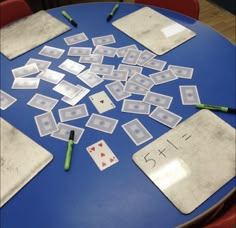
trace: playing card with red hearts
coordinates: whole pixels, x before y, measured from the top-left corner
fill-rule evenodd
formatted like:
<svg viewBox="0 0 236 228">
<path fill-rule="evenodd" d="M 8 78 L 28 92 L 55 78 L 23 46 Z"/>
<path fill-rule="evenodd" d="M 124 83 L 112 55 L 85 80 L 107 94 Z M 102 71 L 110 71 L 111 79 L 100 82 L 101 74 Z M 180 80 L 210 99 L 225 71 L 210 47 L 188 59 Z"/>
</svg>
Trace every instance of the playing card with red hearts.
<svg viewBox="0 0 236 228">
<path fill-rule="evenodd" d="M 101 140 L 96 143 L 86 148 L 86 149 L 98 167 L 101 171 L 113 165 L 119 161 L 104 140 Z"/>
</svg>

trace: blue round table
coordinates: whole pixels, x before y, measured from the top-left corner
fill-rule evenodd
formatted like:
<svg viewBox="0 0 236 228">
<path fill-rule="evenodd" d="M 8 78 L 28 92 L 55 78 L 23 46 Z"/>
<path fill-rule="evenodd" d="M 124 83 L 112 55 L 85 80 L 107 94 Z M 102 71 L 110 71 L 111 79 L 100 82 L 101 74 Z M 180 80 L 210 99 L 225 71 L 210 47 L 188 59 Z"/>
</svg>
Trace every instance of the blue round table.
<svg viewBox="0 0 236 228">
<path fill-rule="evenodd" d="M 27 228 L 90 228 L 94 227 L 109 228 L 140 228 L 173 227 L 186 222 L 206 211 L 214 205 L 235 187 L 235 178 L 230 181 L 190 214 L 183 215 L 141 171 L 132 160 L 132 155 L 150 142 L 137 146 L 129 138 L 121 127 L 121 125 L 135 118 L 139 118 L 153 136 L 154 140 L 170 129 L 158 123 L 153 124 L 153 120 L 144 115 L 121 113 L 122 102 L 114 101 L 116 108 L 104 114 L 120 120 L 112 135 L 84 127 L 89 117 L 72 121 L 68 123 L 86 129 L 81 140 L 74 148 L 71 168 L 69 172 L 65 172 L 63 168 L 66 148 L 66 143 L 48 136 L 44 137 L 39 136 L 33 117 L 43 112 L 26 105 L 36 91 L 32 90 L 11 90 L 13 79 L 11 69 L 22 66 L 31 58 L 36 58 L 53 61 L 50 69 L 65 73 L 57 66 L 67 58 L 66 53 L 70 47 L 65 44 L 63 38 L 83 31 L 90 39 L 78 46 L 94 47 L 90 38 L 111 34 L 115 37 L 116 43 L 108 46 L 119 47 L 134 44 L 141 50 L 145 48 L 112 26 L 111 22 L 140 9 L 142 5 L 129 4 L 121 3 L 118 11 L 109 23 L 105 19 L 115 3 L 94 3 L 90 4 L 78 4 L 52 9 L 47 12 L 72 27 L 71 30 L 49 41 L 47 45 L 61 48 L 66 50 L 63 56 L 57 60 L 44 57 L 38 55 L 44 44 L 11 61 L 7 60 L 1 53 L 1 89 L 18 99 L 16 103 L 6 110 L 1 112 L 1 116 L 54 155 L 54 160 L 34 178 L 8 202 L 1 209 L 1 227 L 6 228 L 22 227 Z M 157 56 L 158 59 L 165 61 L 169 64 L 194 67 L 194 76 L 190 81 L 181 79 L 160 86 L 156 91 L 174 97 L 170 110 L 186 119 L 198 111 L 194 106 L 182 106 L 179 92 L 179 85 L 197 85 L 202 103 L 229 106 L 235 106 L 235 46 L 218 33 L 198 21 L 170 11 L 153 7 L 157 11 L 194 31 L 197 35 L 192 39 L 186 42 L 162 56 Z M 86 151 L 86 147 L 102 139 L 105 140 L 119 159 L 119 163 L 102 172 L 97 167 Z M 53 85 L 42 81 L 37 92 L 61 100 L 61 95 L 52 90 Z M 235 128 L 235 115 L 217 112 L 216 114 Z M 61 10 L 66 10 L 78 24 L 78 28 L 74 28 L 61 14 Z M 80 103 L 86 103 L 90 114 L 97 112 L 87 95 Z M 57 122 L 59 122 L 58 109 L 69 106 L 60 100 L 53 112 Z M 92 89 L 89 95 L 104 90 L 109 81 L 104 81 L 103 83 Z M 117 65 L 122 61 L 119 57 L 105 59 L 104 63 Z M 75 84 L 82 83 L 74 76 L 67 73 L 65 79 Z M 146 76 L 155 71 L 145 68 L 143 72 Z M 79 58 L 70 57 L 73 61 Z"/>
</svg>

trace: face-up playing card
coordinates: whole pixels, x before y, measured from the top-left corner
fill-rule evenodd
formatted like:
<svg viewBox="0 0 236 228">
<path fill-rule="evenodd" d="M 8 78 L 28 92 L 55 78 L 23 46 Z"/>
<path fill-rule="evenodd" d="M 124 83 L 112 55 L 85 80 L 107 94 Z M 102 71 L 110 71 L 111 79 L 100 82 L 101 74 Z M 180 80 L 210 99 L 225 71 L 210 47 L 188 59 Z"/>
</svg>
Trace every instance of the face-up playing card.
<svg viewBox="0 0 236 228">
<path fill-rule="evenodd" d="M 86 56 L 82 56 L 79 58 L 79 62 L 82 63 L 86 63 L 90 64 L 95 63 L 99 64 L 100 62 L 100 65 L 103 61 L 104 56 L 102 55 L 90 54 L 92 55 Z"/>
<path fill-rule="evenodd" d="M 39 53 L 39 55 L 41 55 L 53 58 L 58 59 L 61 57 L 65 50 L 49 46 L 47 46 L 45 45 L 41 50 Z"/>
<path fill-rule="evenodd" d="M 128 49 L 122 61 L 122 63 L 133 65 L 136 65 L 137 63 L 137 61 L 139 57 L 142 52 L 142 51 L 134 49 Z"/>
<path fill-rule="evenodd" d="M 9 107 L 15 102 L 17 101 L 17 99 L 7 93 L 2 90 L 0 90 L 0 106 L 1 110 L 5 110 Z"/>
<path fill-rule="evenodd" d="M 155 120 L 171 128 L 173 128 L 181 121 L 182 117 L 179 116 L 174 113 L 164 109 L 160 107 L 158 107 L 148 116 Z"/>
<path fill-rule="evenodd" d="M 86 124 L 86 128 L 87 127 L 100 131 L 107 133 L 112 134 L 118 122 L 118 120 L 113 118 L 108 117 L 96 114 L 93 113 L 90 117 Z"/>
<path fill-rule="evenodd" d="M 53 86 L 53 90 L 61 94 L 70 98 L 72 98 L 76 96 L 80 91 L 81 89 L 75 85 L 74 85 L 71 83 L 67 81 L 63 80 L 61 82 L 54 87 Z"/>
<path fill-rule="evenodd" d="M 153 137 L 143 125 L 138 119 L 135 119 L 127 123 L 122 125 L 122 127 L 135 144 L 138 146 L 146 142 L 152 138 L 154 138 Z"/>
<path fill-rule="evenodd" d="M 31 58 L 27 61 L 26 65 L 28 65 L 34 63 L 36 64 L 39 70 L 39 71 L 43 71 L 47 69 L 48 69 L 48 68 L 51 64 L 52 62 L 39 59 Z"/>
<path fill-rule="evenodd" d="M 133 75 L 129 80 L 129 82 L 132 82 L 138 85 L 139 86 L 145 88 L 143 89 L 149 90 L 154 86 L 154 82 L 149 77 L 142 74 L 137 73 Z"/>
<path fill-rule="evenodd" d="M 156 59 L 152 59 L 150 60 L 143 65 L 144 67 L 149 68 L 155 70 L 162 71 L 164 68 L 167 62 L 165 61 L 160 60 Z"/>
<path fill-rule="evenodd" d="M 128 65 L 123 64 L 119 64 L 118 69 L 119 70 L 126 71 L 128 72 L 128 76 L 131 77 L 136 73 L 141 73 L 143 69 L 143 67 Z"/>
<path fill-rule="evenodd" d="M 58 72 L 53 70 L 47 69 L 46 70 L 41 72 L 41 73 L 37 75 L 37 79 L 38 78 L 51 83 L 53 84 L 57 84 L 64 78 L 65 74 L 61 73 Z"/>
<path fill-rule="evenodd" d="M 126 92 L 124 92 L 124 88 L 123 84 L 119 81 L 114 81 L 116 82 L 113 82 L 109 84 L 105 85 L 105 86 L 110 93 L 114 98 L 117 101 L 123 100 L 124 99 L 130 96 L 131 96 L 131 94 Z"/>
<path fill-rule="evenodd" d="M 137 64 L 141 66 L 142 66 L 147 62 L 154 58 L 156 55 L 151 52 L 147 50 L 144 50 L 140 55 L 137 61 Z"/>
<path fill-rule="evenodd" d="M 124 91 L 128 93 L 141 95 L 145 95 L 147 92 L 147 90 L 140 86 L 130 81 L 127 81 L 124 87 Z"/>
<path fill-rule="evenodd" d="M 61 100 L 68 104 L 73 106 L 75 105 L 87 95 L 90 91 L 90 90 L 80 85 L 77 85 L 77 88 L 78 86 L 80 90 L 79 92 L 76 96 L 72 98 L 67 98 L 69 97 L 64 96 Z"/>
<path fill-rule="evenodd" d="M 87 70 L 78 75 L 77 76 L 79 79 L 91 88 L 93 88 L 102 82 L 103 82 L 103 79 L 99 77 L 99 76 L 94 73 L 90 73 L 89 70 Z"/>
<path fill-rule="evenodd" d="M 90 96 L 89 97 L 89 98 L 95 107 L 98 111 L 99 113 L 103 113 L 107 111 L 115 108 L 116 107 L 109 97 L 108 96 L 104 91 L 100 91 L 102 92 L 99 92 Z"/>
<path fill-rule="evenodd" d="M 193 68 L 178 66 L 174 65 L 170 65 L 169 64 L 168 69 L 173 71 L 175 75 L 179 78 L 190 79 L 192 78 L 194 68 L 193 70 Z"/>
<path fill-rule="evenodd" d="M 113 34 L 109 35 L 97 37 L 92 38 L 93 45 L 95 46 L 99 45 L 103 45 L 112 44 L 116 42 L 116 41 L 113 35 L 111 35 Z"/>
<path fill-rule="evenodd" d="M 101 140 L 96 143 L 86 148 L 89 154 L 92 158 L 100 170 L 102 171 L 107 168 L 115 164 L 119 161 L 104 140 Z"/>
<path fill-rule="evenodd" d="M 127 81 L 128 77 L 128 71 L 117 70 L 113 70 L 113 72 L 109 75 L 103 75 L 103 79 L 106 80 L 121 81 Z"/>
<path fill-rule="evenodd" d="M 80 33 L 78 34 L 64 38 L 64 42 L 65 41 L 67 45 L 72 45 L 80 43 L 88 40 L 88 37 L 84 34 L 86 33 Z"/>
<path fill-rule="evenodd" d="M 173 97 L 172 97 L 165 95 L 149 91 L 145 96 L 143 100 L 143 102 L 156 106 L 160 106 L 160 107 L 168 109 L 170 107 Z"/>
<path fill-rule="evenodd" d="M 37 89 L 39 85 L 40 79 L 38 78 L 15 78 L 14 83 L 13 81 L 12 89 Z"/>
<path fill-rule="evenodd" d="M 34 117 L 39 133 L 41 137 L 51 134 L 56 131 L 58 130 L 58 128 L 54 117 L 52 112 L 46 112 L 46 113 L 39 115 L 38 115 Z"/>
<path fill-rule="evenodd" d="M 93 48 L 85 47 L 70 47 L 68 52 L 67 55 L 70 56 L 90 56 L 92 49 Z"/>
<path fill-rule="evenodd" d="M 111 74 L 112 73 L 114 69 L 114 65 L 100 64 L 91 64 L 91 66 L 89 70 L 90 73 L 93 73 L 101 75 L 107 74 Z"/>
<path fill-rule="evenodd" d="M 150 104 L 148 104 L 138 100 L 125 99 L 123 102 L 122 108 L 122 112 L 125 112 L 139 114 L 149 114 L 150 112 Z"/>
<path fill-rule="evenodd" d="M 154 73 L 149 75 L 151 79 L 152 79 L 156 86 L 157 85 L 161 84 L 178 79 L 176 75 L 172 72 L 174 71 L 168 70 L 163 70 L 165 71 Z"/>
<path fill-rule="evenodd" d="M 71 131 L 74 130 L 74 144 L 77 144 L 80 140 L 83 134 L 84 130 L 85 129 L 81 128 L 70 125 L 63 123 L 58 123 L 57 128 L 58 126 L 58 130 L 52 133 L 50 136 L 64 141 L 68 142 L 70 134 Z"/>
<path fill-rule="evenodd" d="M 58 102 L 58 100 L 41 94 L 37 93 L 28 101 L 27 105 L 31 106 L 32 107 L 37 108 L 41 110 L 47 111 L 51 111 L 55 106 Z"/>
<path fill-rule="evenodd" d="M 117 51 L 117 53 L 116 53 L 118 57 L 124 57 L 126 53 L 128 50 L 129 49 L 134 49 L 138 50 L 137 46 L 134 44 L 132 45 L 130 45 L 118 48 Z"/>
<path fill-rule="evenodd" d="M 96 54 L 110 57 L 114 57 L 116 55 L 116 51 L 117 49 L 112 47 L 102 46 L 98 45 L 97 47 L 96 45 L 94 52 L 93 50 L 93 54 Z"/>
<path fill-rule="evenodd" d="M 183 105 L 192 105 L 199 104 L 200 102 L 199 94 L 198 93 L 197 86 L 191 85 L 193 86 L 189 85 L 191 86 L 179 86 L 180 91 L 181 99 Z"/>
<path fill-rule="evenodd" d="M 13 75 L 15 78 L 19 78 L 29 76 L 35 74 L 39 72 L 39 70 L 36 64 L 35 63 L 31 63 L 33 64 L 30 64 L 20 67 L 13 69 L 12 70 Z"/>
<path fill-rule="evenodd" d="M 62 63 L 61 63 L 58 67 L 72 74 L 77 75 L 85 68 L 85 65 L 83 65 L 74 61 L 70 60 L 71 59 L 67 59 Z"/>
<path fill-rule="evenodd" d="M 87 108 L 85 104 L 81 104 L 73 107 L 69 107 L 61 109 L 58 110 L 61 123 L 62 122 L 64 122 L 72 120 L 79 119 L 85 117 L 89 115 L 87 109 Z"/>
</svg>

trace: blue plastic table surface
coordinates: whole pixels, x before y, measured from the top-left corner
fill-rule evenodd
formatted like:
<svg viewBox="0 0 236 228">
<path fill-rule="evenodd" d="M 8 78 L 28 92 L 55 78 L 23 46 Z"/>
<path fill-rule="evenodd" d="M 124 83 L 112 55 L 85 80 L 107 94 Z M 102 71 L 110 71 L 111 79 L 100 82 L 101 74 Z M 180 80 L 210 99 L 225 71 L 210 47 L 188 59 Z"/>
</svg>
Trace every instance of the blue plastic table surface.
<svg viewBox="0 0 236 228">
<path fill-rule="evenodd" d="M 1 209 L 1 227 L 6 228 L 22 227 L 27 228 L 90 228 L 94 227 L 109 228 L 140 228 L 173 227 L 190 220 L 207 210 L 224 197 L 235 185 L 235 179 L 230 181 L 190 214 L 186 215 L 182 214 L 142 172 L 132 160 L 132 155 L 170 129 L 145 115 L 130 114 L 121 112 L 122 101 L 118 102 L 111 98 L 117 107 L 103 114 L 106 116 L 115 118 L 120 121 L 112 135 L 104 133 L 85 127 L 88 117 L 66 123 L 85 128 L 82 139 L 74 148 L 70 172 L 64 172 L 64 162 L 67 143 L 49 136 L 40 137 L 33 117 L 44 112 L 31 107 L 26 104 L 36 92 L 58 99 L 63 98 L 60 94 L 52 90 L 53 84 L 41 81 L 38 90 L 12 90 L 13 77 L 11 69 L 22 66 L 31 58 L 35 58 L 52 61 L 51 69 L 64 73 L 58 65 L 68 58 L 66 54 L 69 48 L 62 39 L 71 35 L 84 32 L 90 40 L 74 46 L 93 47 L 91 38 L 111 34 L 115 37 L 116 43 L 108 46 L 119 47 L 134 44 L 141 50 L 145 48 L 112 26 L 111 22 L 143 7 L 142 5 L 128 4 L 122 3 L 110 23 L 105 20 L 115 3 L 94 3 L 72 5 L 48 10 L 50 14 L 72 27 L 70 31 L 48 42 L 47 45 L 61 48 L 66 50 L 62 57 L 56 60 L 38 55 L 44 44 L 11 61 L 7 60 L 1 53 L 1 89 L 18 99 L 16 103 L 6 110 L 1 112 L 2 117 L 53 154 L 55 159 L 34 178 L 5 205 Z M 197 85 L 201 103 L 235 107 L 235 46 L 218 33 L 198 21 L 173 12 L 157 8 L 152 8 L 197 33 L 196 37 L 186 42 L 162 56 L 157 56 L 158 59 L 166 61 L 170 64 L 195 68 L 193 78 L 189 80 L 180 79 L 155 87 L 154 91 L 174 97 L 170 110 L 186 119 L 198 111 L 194 106 L 182 106 L 179 91 L 179 85 Z M 119 160 L 117 164 L 101 172 L 97 167 L 87 152 L 86 147 L 102 139 L 105 140 Z M 139 146 L 135 145 L 122 129 L 121 125 L 137 117 L 153 135 L 153 139 Z M 215 113 L 232 126 L 236 126 L 235 115 L 219 112 Z M 78 28 L 74 28 L 61 14 L 61 10 L 66 10 L 78 24 Z M 80 103 L 86 103 L 90 115 L 97 112 L 87 95 Z M 58 109 L 69 106 L 61 100 L 52 111 L 58 123 L 59 121 Z M 73 75 L 68 73 L 64 78 L 72 83 L 86 86 Z M 109 81 L 104 81 L 103 83 L 92 89 L 89 95 L 104 90 Z M 105 58 L 103 63 L 118 65 L 121 61 L 119 57 Z M 156 72 L 146 68 L 142 71 L 146 75 Z M 73 60 L 78 61 L 77 57 L 68 57 Z M 137 95 L 131 98 L 138 99 L 142 97 Z"/>
</svg>

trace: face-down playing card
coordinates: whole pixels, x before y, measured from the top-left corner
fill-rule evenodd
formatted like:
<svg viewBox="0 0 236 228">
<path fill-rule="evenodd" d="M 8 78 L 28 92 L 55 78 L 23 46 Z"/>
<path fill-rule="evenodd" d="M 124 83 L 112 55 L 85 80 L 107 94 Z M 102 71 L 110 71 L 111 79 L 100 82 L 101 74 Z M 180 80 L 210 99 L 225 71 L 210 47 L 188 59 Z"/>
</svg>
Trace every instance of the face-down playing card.
<svg viewBox="0 0 236 228">
<path fill-rule="evenodd" d="M 96 143 L 86 148 L 89 154 L 92 158 L 100 170 L 102 171 L 107 168 L 113 165 L 119 161 L 104 140 L 101 140 Z"/>
</svg>

